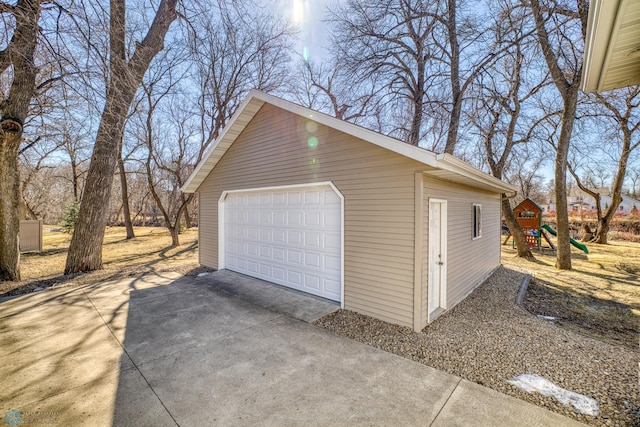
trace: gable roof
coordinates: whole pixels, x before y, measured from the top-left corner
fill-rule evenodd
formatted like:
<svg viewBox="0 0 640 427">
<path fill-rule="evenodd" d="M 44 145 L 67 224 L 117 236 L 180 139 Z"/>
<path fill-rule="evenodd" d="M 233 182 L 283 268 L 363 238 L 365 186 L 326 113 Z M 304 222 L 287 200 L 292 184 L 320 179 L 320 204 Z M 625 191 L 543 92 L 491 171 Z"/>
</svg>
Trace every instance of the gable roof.
<svg viewBox="0 0 640 427">
<path fill-rule="evenodd" d="M 640 83 L 640 33 L 636 24 L 640 18 L 640 3 L 636 0 L 592 0 L 590 4 L 581 87 L 585 92 L 604 91 L 634 85 Z"/>
<path fill-rule="evenodd" d="M 422 163 L 429 167 L 424 172 L 438 178 L 496 192 L 515 192 L 516 188 L 494 177 L 479 170 L 449 154 L 438 154 L 412 145 L 322 113 L 303 107 L 299 105 L 257 90 L 251 90 L 249 94 L 239 107 L 212 146 L 207 150 L 202 159 L 181 189 L 184 193 L 191 193 L 195 192 L 229 148 L 265 103 L 272 105 L 297 115 L 311 119 L 319 123 L 394 152 Z"/>
<path fill-rule="evenodd" d="M 544 211 L 544 209 L 536 202 L 532 199 L 528 197 L 524 199 L 514 210 L 521 206 L 523 206 L 527 204 L 527 203 L 531 204 L 540 211 Z"/>
</svg>

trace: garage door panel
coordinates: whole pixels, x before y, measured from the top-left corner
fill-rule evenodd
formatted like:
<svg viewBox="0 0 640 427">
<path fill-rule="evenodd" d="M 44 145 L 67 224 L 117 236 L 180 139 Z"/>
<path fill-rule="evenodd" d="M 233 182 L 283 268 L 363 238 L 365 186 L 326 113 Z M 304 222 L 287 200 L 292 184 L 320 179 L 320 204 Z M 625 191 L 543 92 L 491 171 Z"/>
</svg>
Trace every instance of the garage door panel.
<svg viewBox="0 0 640 427">
<path fill-rule="evenodd" d="M 304 203 L 307 205 L 319 204 L 320 203 L 320 199 L 321 191 L 316 191 L 308 190 L 304 192 Z"/>
<path fill-rule="evenodd" d="M 260 235 L 260 240 L 263 241 L 271 242 L 272 240 L 272 230 L 263 228 L 262 227 L 259 231 Z"/>
<path fill-rule="evenodd" d="M 289 207 L 293 206 L 297 206 L 301 205 L 302 201 L 302 195 L 300 191 L 296 191 L 292 190 L 292 191 L 287 192 L 287 203 Z"/>
<path fill-rule="evenodd" d="M 259 264 L 259 271 L 260 275 L 272 276 L 272 269 L 270 265 L 264 264 Z"/>
<path fill-rule="evenodd" d="M 305 267 L 312 267 L 310 268 L 320 269 L 320 259 L 321 259 L 320 255 L 312 253 L 305 253 Z"/>
<path fill-rule="evenodd" d="M 326 256 L 324 258 L 324 267 L 326 270 L 330 270 L 336 272 L 340 272 L 341 266 L 340 258 L 338 257 Z"/>
<path fill-rule="evenodd" d="M 274 212 L 273 217 L 273 225 L 278 226 L 284 226 L 286 223 L 286 212 Z"/>
<path fill-rule="evenodd" d="M 340 282 L 335 280 L 328 279 L 324 279 L 324 289 L 326 293 L 337 295 L 340 295 L 341 289 Z"/>
<path fill-rule="evenodd" d="M 341 240 L 339 235 L 325 235 L 324 238 L 324 247 L 328 249 L 339 249 L 341 244 Z"/>
<path fill-rule="evenodd" d="M 295 230 L 287 230 L 287 244 L 290 245 L 298 246 L 302 245 L 302 240 L 303 232 Z"/>
<path fill-rule="evenodd" d="M 254 241 L 258 239 L 259 232 L 259 228 L 250 227 L 246 229 L 246 237 L 242 236 L 242 230 L 239 226 L 242 238 L 244 238 L 248 240 Z M 241 225 L 241 222 L 236 224 Z"/>
<path fill-rule="evenodd" d="M 305 279 L 305 288 L 308 290 L 314 290 L 319 291 L 320 289 L 320 281 L 321 279 L 317 276 L 311 275 L 309 274 L 305 274 L 304 281 Z"/>
<path fill-rule="evenodd" d="M 321 225 L 320 212 L 305 212 L 305 224 L 303 224 L 307 227 L 318 227 Z"/>
<path fill-rule="evenodd" d="M 262 258 L 266 258 L 270 260 L 271 260 L 272 256 L 272 248 L 268 246 L 260 246 L 260 257 Z"/>
<path fill-rule="evenodd" d="M 325 212 L 324 214 L 323 221 L 323 225 L 327 227 L 339 227 L 340 223 L 341 223 L 340 214 L 339 212 Z"/>
<path fill-rule="evenodd" d="M 300 251 L 296 250 L 288 249 L 287 252 L 287 262 L 291 264 L 301 265 L 302 263 L 302 254 Z"/>
<path fill-rule="evenodd" d="M 285 231 L 281 229 L 276 229 L 278 230 L 273 230 L 273 242 L 277 244 L 283 244 L 285 243 L 285 239 L 286 233 Z"/>
<path fill-rule="evenodd" d="M 285 260 L 285 258 L 286 250 L 282 248 L 276 246 L 273 250 L 273 260 L 277 262 L 279 261 L 281 262 Z"/>
<path fill-rule="evenodd" d="M 301 225 L 303 224 L 302 217 L 302 212 L 296 211 L 290 211 L 288 212 L 287 213 L 287 224 L 285 225 L 292 226 L 296 226 Z"/>
<path fill-rule="evenodd" d="M 285 204 L 286 200 L 286 193 L 284 192 L 274 192 L 273 195 L 273 204 L 277 206 L 282 206 Z"/>
<path fill-rule="evenodd" d="M 258 245 L 254 243 L 248 243 L 247 246 L 247 253 L 252 256 L 257 256 L 258 254 Z"/>
<path fill-rule="evenodd" d="M 296 271 L 291 269 L 287 271 L 287 279 L 289 283 L 293 285 L 297 285 L 297 287 L 301 287 L 302 285 L 302 274 L 298 271 Z"/>
<path fill-rule="evenodd" d="M 304 232 L 304 245 L 307 247 L 320 248 L 321 234 L 320 232 Z"/>
<path fill-rule="evenodd" d="M 247 271 L 252 274 L 254 275 L 258 273 L 259 272 L 258 267 L 258 263 L 251 261 L 247 261 Z"/>
<path fill-rule="evenodd" d="M 254 193 L 229 193 L 225 201 L 224 210 L 225 267 L 229 269 L 338 301 L 341 297 L 341 198 L 328 186 L 324 188 L 296 188 L 284 190 L 258 190 Z"/>
</svg>

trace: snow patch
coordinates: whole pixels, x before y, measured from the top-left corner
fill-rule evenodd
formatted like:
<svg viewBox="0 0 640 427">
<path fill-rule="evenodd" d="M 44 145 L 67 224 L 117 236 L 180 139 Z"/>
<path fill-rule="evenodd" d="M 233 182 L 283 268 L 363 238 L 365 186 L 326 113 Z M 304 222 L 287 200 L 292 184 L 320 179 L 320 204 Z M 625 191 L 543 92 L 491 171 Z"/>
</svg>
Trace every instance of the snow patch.
<svg viewBox="0 0 640 427">
<path fill-rule="evenodd" d="M 599 411 L 599 406 L 596 400 L 586 396 L 567 390 L 556 385 L 545 378 L 536 374 L 522 374 L 507 382 L 530 393 L 537 392 L 547 397 L 552 396 L 561 403 L 566 406 L 570 405 L 579 413 L 592 416 L 597 416 Z"/>
<path fill-rule="evenodd" d="M 556 317 L 552 316 L 541 315 L 537 315 L 538 318 L 543 320 L 554 321 L 557 319 Z"/>
<path fill-rule="evenodd" d="M 200 273 L 196 276 L 198 277 L 202 277 L 211 274 L 208 272 L 202 272 L 204 273 Z"/>
</svg>

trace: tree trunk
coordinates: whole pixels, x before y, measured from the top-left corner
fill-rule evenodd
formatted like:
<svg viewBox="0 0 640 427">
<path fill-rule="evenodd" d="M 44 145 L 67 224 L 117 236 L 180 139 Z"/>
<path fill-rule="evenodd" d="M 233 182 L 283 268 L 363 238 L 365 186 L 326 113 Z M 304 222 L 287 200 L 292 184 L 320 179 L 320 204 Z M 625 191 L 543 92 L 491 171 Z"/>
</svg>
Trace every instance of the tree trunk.
<svg viewBox="0 0 640 427">
<path fill-rule="evenodd" d="M 424 81 L 425 65 L 422 50 L 420 46 L 418 46 L 419 59 L 417 66 L 417 87 L 414 88 L 413 99 L 413 108 L 414 108 L 408 142 L 412 145 L 418 146 L 420 141 L 420 136 L 423 119 L 424 97 Z"/>
<path fill-rule="evenodd" d="M 568 93 L 565 98 L 561 129 L 556 148 L 555 168 L 554 172 L 556 207 L 557 231 L 557 251 L 556 268 L 563 270 L 572 270 L 571 255 L 571 249 L 569 227 L 568 203 L 566 187 L 567 163 L 570 140 L 576 113 L 578 84 L 567 89 Z"/>
<path fill-rule="evenodd" d="M 596 234 L 592 240 L 593 243 L 602 244 L 608 244 L 608 233 L 610 229 L 611 219 L 607 219 L 608 215 L 605 215 L 598 223 L 597 230 Z"/>
<path fill-rule="evenodd" d="M 75 156 L 72 156 L 71 162 L 72 176 L 72 184 L 73 188 L 74 200 L 75 202 L 79 202 L 80 198 L 78 181 L 79 175 L 78 177 L 77 165 L 75 160 Z"/>
<path fill-rule="evenodd" d="M 102 268 L 102 245 L 109 214 L 107 207 L 109 202 L 120 139 L 123 131 L 126 113 L 133 97 L 132 90 L 122 94 L 123 87 L 118 84 L 112 84 L 110 88 L 97 136 L 78 215 L 78 220 L 75 227 L 70 246 L 64 273 L 69 274 L 79 272 L 96 270 Z"/>
<path fill-rule="evenodd" d="M 8 280 L 19 281 L 20 277 L 19 228 L 19 214 L 20 182 L 18 164 L 18 150 L 21 136 L 3 133 L 0 136 L 0 194 L 3 194 L 0 198 L 0 239 L 0 281 Z"/>
<path fill-rule="evenodd" d="M 120 179 L 124 221 L 126 230 L 126 238 L 127 240 L 131 239 L 135 237 L 131 216 L 128 194 L 128 187 L 125 168 L 121 153 L 118 159 L 118 164 Z"/>
<path fill-rule="evenodd" d="M 185 229 L 189 229 L 193 227 L 192 220 L 189 211 L 188 206 L 187 206 L 184 211 L 184 215 L 183 215 L 185 223 Z M 186 198 L 184 194 L 184 192 L 181 196 L 182 202 L 184 203 L 186 202 Z"/>
<path fill-rule="evenodd" d="M 169 224 L 167 224 L 167 228 L 169 229 L 172 240 L 172 247 L 178 247 L 180 243 L 179 242 L 179 219 L 173 227 Z"/>
<path fill-rule="evenodd" d="M 102 246 L 109 212 L 104 206 L 109 203 L 111 189 L 126 117 L 134 96 L 151 61 L 164 46 L 164 38 L 171 24 L 176 18 L 176 0 L 161 0 L 154 19 L 143 41 L 137 44 L 131 60 L 127 63 L 126 44 L 126 7 L 125 0 L 110 0 L 110 78 L 106 101 L 98 131 L 81 203 L 77 222 L 71 242 L 65 268 L 65 274 L 100 269 L 102 265 Z"/>
<path fill-rule="evenodd" d="M 529 259 L 534 258 L 523 231 L 515 216 L 510 204 L 509 199 L 503 193 L 501 205 L 503 215 L 516 244 L 517 252 L 517 256 Z"/>
<path fill-rule="evenodd" d="M 30 102 L 34 94 L 37 69 L 34 63 L 34 56 L 37 42 L 40 5 L 40 0 L 19 0 L 13 8 L 13 16 L 15 20 L 15 30 L 10 42 L 0 53 L 0 73 L 4 73 L 12 65 L 13 77 L 7 98 L 0 101 L 0 181 L 0 280 L 20 280 L 19 225 L 19 201 L 21 197 L 18 155 L 23 132 L 23 126 L 28 113 Z"/>
<path fill-rule="evenodd" d="M 451 86 L 452 104 L 448 126 L 447 138 L 444 152 L 453 155 L 455 150 L 457 139 L 462 102 L 462 94 L 460 82 L 459 62 L 460 60 L 460 50 L 457 35 L 456 0 L 448 0 L 448 23 L 447 21 L 449 43 L 451 51 L 451 62 L 450 66 L 451 72 L 450 76 Z"/>
</svg>

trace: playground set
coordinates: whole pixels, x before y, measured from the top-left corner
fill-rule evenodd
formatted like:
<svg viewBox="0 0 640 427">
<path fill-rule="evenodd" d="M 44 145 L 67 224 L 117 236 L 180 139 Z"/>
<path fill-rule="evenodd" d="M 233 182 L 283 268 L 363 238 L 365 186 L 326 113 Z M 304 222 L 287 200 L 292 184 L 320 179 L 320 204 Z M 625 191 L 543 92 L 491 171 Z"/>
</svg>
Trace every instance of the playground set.
<svg viewBox="0 0 640 427">
<path fill-rule="evenodd" d="M 556 249 L 547 232 L 557 237 L 557 232 L 547 224 L 542 224 L 542 209 L 539 205 L 529 198 L 527 198 L 514 208 L 514 213 L 517 221 L 523 230 L 530 247 L 534 247 L 541 248 L 543 239 L 549 244 L 550 249 Z M 578 242 L 570 237 L 570 243 L 575 247 L 583 251 L 587 254 L 589 253 L 587 246 Z M 511 231 L 502 244 L 506 244 L 511 236 Z M 511 245 L 515 245 L 514 240 Z"/>
</svg>

